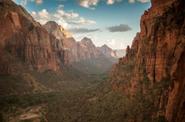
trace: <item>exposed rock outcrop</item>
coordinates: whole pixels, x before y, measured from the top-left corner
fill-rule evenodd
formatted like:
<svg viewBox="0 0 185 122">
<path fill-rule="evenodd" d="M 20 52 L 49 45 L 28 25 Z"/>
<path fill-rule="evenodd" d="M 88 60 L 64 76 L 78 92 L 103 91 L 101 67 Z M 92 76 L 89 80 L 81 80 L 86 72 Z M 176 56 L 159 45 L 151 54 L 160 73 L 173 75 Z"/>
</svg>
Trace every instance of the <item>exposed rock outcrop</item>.
<svg viewBox="0 0 185 122">
<path fill-rule="evenodd" d="M 183 0 L 164 0 L 162 1 L 152 0 L 152 6 L 149 10 L 145 12 L 141 19 L 141 32 L 137 34 L 137 35 L 133 42 L 132 46 L 127 48 L 127 52 L 126 57 L 120 59 L 119 63 L 114 67 L 112 75 L 112 80 L 114 89 L 121 89 L 130 96 L 137 94 L 138 89 L 142 89 L 143 95 L 150 87 L 154 92 L 156 84 L 161 84 L 160 94 L 154 96 L 154 103 L 158 110 L 158 111 L 153 113 L 153 116 L 164 116 L 167 121 L 172 122 L 185 122 L 185 113 L 184 109 L 185 101 L 185 78 L 183 69 L 185 69 L 185 19 L 185 4 Z"/>
<path fill-rule="evenodd" d="M 109 57 L 113 57 L 117 58 L 116 51 L 112 50 L 111 48 L 104 44 L 103 46 L 99 47 L 100 52 L 102 52 L 105 56 Z"/>
<path fill-rule="evenodd" d="M 0 74 L 4 74 L 9 73 L 7 74 L 17 70 L 12 67 L 12 62 L 14 63 L 19 61 L 20 62 L 24 63 L 26 65 L 31 69 L 35 69 L 39 71 L 52 70 L 56 71 L 56 70 L 60 69 L 60 64 L 62 60 L 63 52 L 62 45 L 61 41 L 57 39 L 53 36 L 49 34 L 46 30 L 29 15 L 22 7 L 17 5 L 10 0 L 1 0 L 0 3 L 0 39 L 1 37 L 0 44 L 0 65 Z M 11 58 L 15 60 L 13 62 Z"/>
<path fill-rule="evenodd" d="M 97 58 L 104 55 L 102 55 L 102 54 L 98 49 L 93 43 L 91 39 L 86 37 L 85 37 L 79 42 L 78 43 L 78 47 L 79 45 L 78 50 L 78 57 L 79 55 L 80 59 L 85 60 L 86 59 Z"/>
<path fill-rule="evenodd" d="M 74 63 L 86 60 L 95 59 L 102 57 L 115 58 L 115 52 L 110 48 L 106 46 L 99 48 L 95 46 L 90 38 L 84 37 L 81 41 L 77 42 L 68 31 L 64 29 L 59 25 L 55 22 L 54 22 L 50 21 L 52 22 L 47 22 L 44 26 L 44 27 L 49 33 L 53 35 L 58 39 L 60 40 L 63 46 L 64 52 L 64 64 L 66 65 L 70 65 Z"/>
</svg>

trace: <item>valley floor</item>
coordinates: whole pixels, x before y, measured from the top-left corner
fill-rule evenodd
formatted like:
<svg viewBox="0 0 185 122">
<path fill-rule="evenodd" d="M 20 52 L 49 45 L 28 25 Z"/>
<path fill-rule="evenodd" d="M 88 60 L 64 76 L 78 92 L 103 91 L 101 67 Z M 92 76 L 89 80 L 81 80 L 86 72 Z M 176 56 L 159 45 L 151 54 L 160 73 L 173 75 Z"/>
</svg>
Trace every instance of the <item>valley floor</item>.
<svg viewBox="0 0 185 122">
<path fill-rule="evenodd" d="M 33 93 L 21 95 L 15 95 L 1 96 L 0 101 L 0 120 L 4 122 L 28 122 L 26 121 L 33 122 L 101 122 L 121 121 L 123 116 L 120 108 L 124 104 L 117 104 L 122 97 L 121 93 L 118 93 L 111 91 L 110 83 L 107 83 L 105 75 L 88 75 L 89 79 L 82 81 L 73 81 L 65 82 L 61 81 L 61 86 L 65 86 L 61 90 L 51 91 L 42 93 Z M 75 83 L 77 85 L 71 85 Z"/>
<path fill-rule="evenodd" d="M 23 75 L 22 80 L 17 76 L 5 76 L 1 77 L 0 82 L 3 86 L 4 90 L 0 87 L 2 92 L 9 93 L 8 91 L 14 92 L 14 94 L 0 94 L 0 121 L 5 122 L 134 122 L 140 113 L 141 121 L 137 122 L 166 122 L 163 116 L 159 118 L 152 118 L 151 114 L 157 110 L 154 105 L 152 99 L 147 98 L 154 98 L 149 90 L 146 99 L 139 91 L 137 95 L 132 98 L 126 95 L 122 91 L 116 90 L 115 92 L 112 88 L 112 85 L 108 79 L 109 79 L 106 74 L 78 74 L 79 72 L 73 70 L 61 73 L 56 73 L 49 71 L 43 73 L 33 72 L 29 72 Z M 25 91 L 25 87 L 31 88 L 35 91 L 31 92 Z M 24 81 L 25 85 L 27 80 L 32 82 L 29 82 L 26 86 L 21 86 Z M 160 91 L 160 87 L 158 88 L 154 91 Z M 15 88 L 19 88 L 17 93 Z"/>
</svg>

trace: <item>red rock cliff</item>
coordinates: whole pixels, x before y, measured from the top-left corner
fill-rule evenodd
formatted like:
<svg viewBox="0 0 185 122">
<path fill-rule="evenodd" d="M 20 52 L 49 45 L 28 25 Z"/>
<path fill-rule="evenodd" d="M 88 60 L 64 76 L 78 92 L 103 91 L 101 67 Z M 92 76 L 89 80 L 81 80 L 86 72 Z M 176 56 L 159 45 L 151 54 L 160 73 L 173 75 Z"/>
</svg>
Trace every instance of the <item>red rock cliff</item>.
<svg viewBox="0 0 185 122">
<path fill-rule="evenodd" d="M 156 114 L 164 115 L 166 119 L 170 122 L 185 122 L 185 71 L 184 73 L 185 65 L 185 2 L 182 0 L 165 0 L 161 1 L 157 0 L 152 0 L 152 6 L 149 10 L 145 12 L 141 19 L 141 32 L 137 34 L 136 38 L 134 40 L 132 46 L 127 48 L 127 52 L 126 57 L 120 59 L 119 63 L 114 67 L 112 75 L 113 88 L 122 90 L 129 95 L 136 94 L 137 89 L 142 88 L 144 93 L 146 88 L 145 87 L 143 81 L 147 79 L 149 82 L 149 86 L 150 88 L 161 82 L 166 81 L 167 87 L 163 86 L 162 91 L 159 96 L 155 98 L 155 102 L 160 110 Z"/>
<path fill-rule="evenodd" d="M 115 57 L 113 56 L 114 54 L 111 55 L 111 53 L 114 53 L 111 48 L 106 47 L 106 49 L 108 48 L 109 54 L 106 54 L 101 50 L 94 45 L 91 39 L 86 37 L 84 38 L 79 42 L 78 42 L 71 36 L 66 36 L 66 33 L 70 33 L 68 31 L 64 29 L 59 25 L 55 22 L 47 22 L 44 26 L 44 27 L 47 31 L 53 35 L 62 42 L 64 51 L 64 64 L 68 65 L 73 63 L 83 61 L 81 60 L 86 60 L 98 58 L 102 56 L 109 57 L 113 57 L 111 58 Z"/>
<path fill-rule="evenodd" d="M 10 0 L 1 0 L 0 3 L 0 39 L 1 37 L 0 44 L 0 63 L 0 67 L 1 71 L 0 72 L 4 74 L 12 72 L 16 70 L 12 65 L 14 65 L 13 61 L 14 62 L 18 61 L 23 63 L 28 66 L 29 66 L 30 69 L 36 69 L 39 71 L 49 70 L 53 70 L 55 71 L 59 69 L 59 65 L 62 59 L 61 58 L 63 54 L 62 51 L 62 43 L 53 36 L 48 33 L 40 24 L 35 21 L 34 20 L 22 7 L 17 5 Z M 9 55 L 9 58 L 6 56 Z"/>
</svg>

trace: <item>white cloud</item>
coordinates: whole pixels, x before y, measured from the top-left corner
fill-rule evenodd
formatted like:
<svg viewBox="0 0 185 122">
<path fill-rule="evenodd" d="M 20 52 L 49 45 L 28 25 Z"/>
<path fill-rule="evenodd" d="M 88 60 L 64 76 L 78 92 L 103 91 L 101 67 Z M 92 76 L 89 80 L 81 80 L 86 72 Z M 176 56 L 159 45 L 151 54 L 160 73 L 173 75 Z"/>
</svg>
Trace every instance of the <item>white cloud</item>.
<svg viewBox="0 0 185 122">
<path fill-rule="evenodd" d="M 79 5 L 86 8 L 95 9 L 95 8 L 98 4 L 100 1 L 104 1 L 105 2 L 109 5 L 112 5 L 118 2 L 122 2 L 124 0 L 78 0 Z M 150 2 L 150 0 L 128 0 L 129 3 L 133 3 L 137 2 L 144 3 Z"/>
<path fill-rule="evenodd" d="M 42 24 L 44 24 L 49 20 L 51 16 L 49 12 L 45 9 L 42 10 L 38 12 L 32 11 L 31 14 L 36 20 Z"/>
<path fill-rule="evenodd" d="M 115 39 L 112 39 L 107 41 L 108 46 L 113 47 L 117 44 L 116 43 Z"/>
<path fill-rule="evenodd" d="M 129 3 L 135 3 L 135 0 L 129 0 Z"/>
<path fill-rule="evenodd" d="M 40 11 L 39 10 L 38 15 L 42 18 L 47 18 L 45 19 L 49 18 L 49 14 L 47 10 L 45 9 L 44 9 Z"/>
<path fill-rule="evenodd" d="M 92 20 L 86 19 L 82 17 L 80 17 L 80 18 L 72 20 L 69 20 L 69 23 L 75 25 L 87 25 L 96 24 L 96 22 Z"/>
<path fill-rule="evenodd" d="M 43 0 L 35 0 L 35 3 L 38 4 L 42 4 L 43 2 Z"/>
<path fill-rule="evenodd" d="M 54 15 L 56 17 L 61 17 L 67 19 L 73 19 L 79 17 L 79 14 L 72 11 L 70 12 L 66 12 L 62 9 L 64 8 L 59 7 L 59 8 Z"/>
<path fill-rule="evenodd" d="M 98 4 L 99 0 L 79 0 L 79 5 L 86 8 L 92 8 L 93 10 L 94 6 L 96 6 Z"/>
<path fill-rule="evenodd" d="M 111 5 L 117 2 L 121 2 L 123 0 L 107 0 L 107 4 L 110 5 Z"/>
<path fill-rule="evenodd" d="M 150 2 L 150 0 L 138 0 L 138 2 L 145 3 Z"/>
<path fill-rule="evenodd" d="M 43 10 L 37 12 L 33 11 L 32 10 L 31 14 L 36 20 L 42 24 L 44 24 L 49 21 L 54 21 L 58 23 L 58 24 L 63 26 L 65 28 L 70 28 L 70 26 L 78 26 L 78 27 L 82 25 L 88 25 L 95 24 L 96 22 L 92 20 L 90 20 L 80 16 L 79 14 L 72 11 L 67 11 L 67 13 L 64 9 L 64 6 L 63 5 L 59 5 L 58 9 L 53 13 L 48 12 L 47 9 L 43 9 Z"/>
<path fill-rule="evenodd" d="M 115 1 L 113 0 L 107 0 L 107 4 L 114 4 Z"/>
<path fill-rule="evenodd" d="M 95 8 L 97 5 L 101 0 L 77 0 L 79 1 L 79 5 L 86 8 L 95 9 Z M 117 2 L 121 2 L 123 0 L 106 0 L 107 4 L 110 5 L 111 5 Z M 103 1 L 104 0 L 102 0 L 102 1 Z"/>
<path fill-rule="evenodd" d="M 134 2 L 146 3 L 150 2 L 150 0 L 129 0 L 129 3 L 136 3 Z"/>
<path fill-rule="evenodd" d="M 20 4 L 23 6 L 26 6 L 28 2 L 35 2 L 35 4 L 42 4 L 43 2 L 43 0 L 20 0 Z M 16 0 L 14 0 L 14 1 L 15 1 Z"/>
</svg>

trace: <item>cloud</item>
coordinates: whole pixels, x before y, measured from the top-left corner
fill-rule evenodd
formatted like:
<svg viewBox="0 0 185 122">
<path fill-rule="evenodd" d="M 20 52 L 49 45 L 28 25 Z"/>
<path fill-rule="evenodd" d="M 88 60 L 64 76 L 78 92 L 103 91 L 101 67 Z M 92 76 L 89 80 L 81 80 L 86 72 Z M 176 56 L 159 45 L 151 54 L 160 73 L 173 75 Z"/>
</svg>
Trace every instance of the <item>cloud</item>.
<svg viewBox="0 0 185 122">
<path fill-rule="evenodd" d="M 49 14 L 47 10 L 45 9 L 44 9 L 40 11 L 39 10 L 38 15 L 42 18 L 49 18 Z"/>
<path fill-rule="evenodd" d="M 78 18 L 78 20 L 73 19 L 75 20 L 69 20 L 69 23 L 73 25 L 87 25 L 96 24 L 96 22 L 92 20 L 86 19 L 82 17 Z"/>
<path fill-rule="evenodd" d="M 43 2 L 43 0 L 20 0 L 20 5 L 25 6 L 26 6 L 28 2 L 35 2 L 35 4 L 42 4 Z M 14 0 L 14 1 L 15 1 L 16 0 Z"/>
<path fill-rule="evenodd" d="M 150 0 L 138 0 L 138 2 L 145 3 L 150 2 Z"/>
<path fill-rule="evenodd" d="M 74 33 L 89 33 L 93 32 L 100 31 L 100 29 L 95 29 L 81 28 L 73 28 L 69 30 Z"/>
<path fill-rule="evenodd" d="M 147 3 L 151 1 L 149 0 L 128 0 L 130 4 L 131 3 L 139 2 L 142 3 Z"/>
<path fill-rule="evenodd" d="M 38 4 L 42 4 L 43 2 L 43 0 L 35 0 L 35 3 Z"/>
<path fill-rule="evenodd" d="M 129 3 L 135 3 L 135 0 L 128 0 Z"/>
<path fill-rule="evenodd" d="M 83 7 L 88 8 L 94 9 L 94 7 L 98 4 L 99 0 L 78 0 L 79 5 Z"/>
<path fill-rule="evenodd" d="M 78 4 L 83 7 L 85 8 L 94 9 L 95 9 L 95 8 L 98 4 L 99 3 L 101 2 L 99 1 L 105 1 L 108 5 L 112 5 L 118 2 L 122 2 L 124 0 L 78 0 Z M 129 3 L 136 3 L 134 2 L 146 3 L 150 2 L 150 0 L 128 0 Z"/>
<path fill-rule="evenodd" d="M 124 32 L 132 30 L 130 29 L 132 28 L 125 24 L 121 24 L 117 26 L 113 26 L 106 28 L 111 32 Z"/>
<path fill-rule="evenodd" d="M 117 2 L 121 2 L 123 0 L 107 0 L 107 4 L 110 5 L 111 5 Z"/>
<path fill-rule="evenodd" d="M 94 9 L 95 9 L 96 5 L 97 6 L 100 1 L 104 1 L 102 0 L 78 0 L 79 5 L 85 8 Z M 129 3 L 136 3 L 134 2 L 146 3 L 150 2 L 150 0 L 128 0 Z M 116 3 L 117 2 L 121 2 L 124 0 L 105 0 L 108 5 L 112 5 Z"/>
<path fill-rule="evenodd" d="M 110 39 L 112 40 L 107 40 L 107 44 L 111 47 L 115 46 L 116 44 L 116 43 L 115 39 Z"/>
<path fill-rule="evenodd" d="M 85 8 L 95 9 L 95 8 L 101 0 L 78 0 L 79 5 Z M 111 5 L 117 2 L 121 2 L 123 0 L 106 0 L 106 3 L 109 5 Z M 102 1 L 103 1 L 104 0 L 102 0 Z"/>
<path fill-rule="evenodd" d="M 32 11 L 31 14 L 36 20 L 42 24 L 45 24 L 50 18 L 50 14 L 46 9 L 42 9 L 42 10 L 38 12 Z"/>
<path fill-rule="evenodd" d="M 63 5 L 59 5 L 56 11 L 55 11 L 51 13 L 46 10 L 48 9 L 42 9 L 42 10 L 37 12 L 33 11 L 32 10 L 31 14 L 36 20 L 42 24 L 44 24 L 48 21 L 54 21 L 58 23 L 58 24 L 63 26 L 64 28 L 68 28 L 72 25 L 75 26 L 88 25 L 95 24 L 96 22 L 92 20 L 82 17 L 77 13 L 73 11 L 66 11 L 65 12 L 64 7 Z"/>
<path fill-rule="evenodd" d="M 64 8 L 61 8 L 57 10 L 55 14 L 54 12 L 54 17 L 59 18 L 61 17 L 67 19 L 72 19 L 80 17 L 79 16 L 79 14 L 72 11 L 70 12 L 66 12 L 62 9 Z"/>
</svg>

